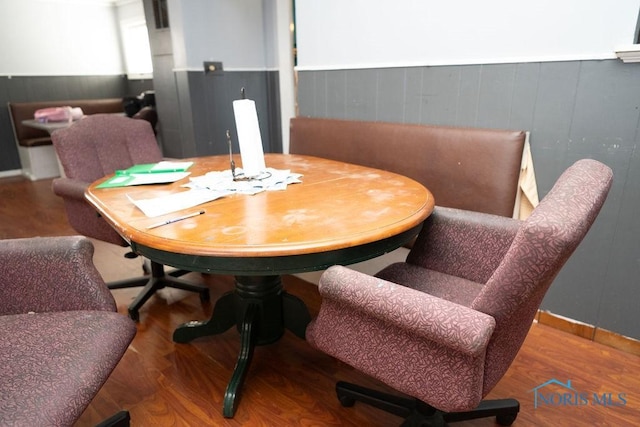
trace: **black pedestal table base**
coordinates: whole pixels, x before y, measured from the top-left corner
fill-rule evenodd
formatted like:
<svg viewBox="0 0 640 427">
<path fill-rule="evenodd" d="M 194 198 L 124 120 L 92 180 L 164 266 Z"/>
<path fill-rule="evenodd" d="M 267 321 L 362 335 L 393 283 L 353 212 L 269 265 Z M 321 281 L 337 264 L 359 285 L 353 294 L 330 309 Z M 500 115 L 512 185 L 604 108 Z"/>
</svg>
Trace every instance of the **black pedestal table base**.
<svg viewBox="0 0 640 427">
<path fill-rule="evenodd" d="M 186 343 L 196 338 L 223 333 L 236 324 L 241 337 L 241 347 L 233 374 L 227 387 L 224 398 L 223 413 L 224 417 L 233 417 L 240 397 L 240 391 L 250 364 L 255 346 L 273 343 L 282 337 L 285 328 L 304 340 L 306 327 L 311 319 L 310 315 L 303 301 L 283 290 L 280 276 L 274 276 L 236 276 L 236 289 L 223 295 L 216 303 L 210 319 L 206 321 L 194 321 L 183 324 L 174 331 L 173 340 L 178 343 Z"/>
</svg>

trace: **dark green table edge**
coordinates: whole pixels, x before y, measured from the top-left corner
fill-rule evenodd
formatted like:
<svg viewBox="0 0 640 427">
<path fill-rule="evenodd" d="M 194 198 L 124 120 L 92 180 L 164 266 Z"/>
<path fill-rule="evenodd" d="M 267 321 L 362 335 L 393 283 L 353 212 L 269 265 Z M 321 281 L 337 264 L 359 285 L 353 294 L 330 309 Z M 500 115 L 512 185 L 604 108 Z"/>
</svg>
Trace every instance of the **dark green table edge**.
<svg viewBox="0 0 640 427">
<path fill-rule="evenodd" d="M 422 227 L 422 223 L 412 228 L 399 234 L 371 243 L 324 252 L 268 257 L 259 256 L 247 257 L 221 257 L 176 253 L 157 249 L 134 242 L 130 242 L 133 251 L 158 263 L 186 270 L 204 273 L 226 274 L 239 276 L 262 275 L 281 275 L 323 270 L 334 265 L 348 265 L 368 260 L 383 255 L 400 247 L 416 236 Z"/>
</svg>

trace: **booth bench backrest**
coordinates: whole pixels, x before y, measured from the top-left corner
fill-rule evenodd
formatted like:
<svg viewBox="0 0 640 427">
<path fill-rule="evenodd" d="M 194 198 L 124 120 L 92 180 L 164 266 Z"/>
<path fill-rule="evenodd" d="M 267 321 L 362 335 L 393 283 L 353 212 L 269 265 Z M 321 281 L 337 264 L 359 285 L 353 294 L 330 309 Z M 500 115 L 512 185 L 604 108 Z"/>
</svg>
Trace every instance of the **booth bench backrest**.
<svg viewBox="0 0 640 427">
<path fill-rule="evenodd" d="M 25 120 L 34 119 L 34 115 L 35 111 L 45 108 L 68 106 L 81 108 L 84 114 L 88 115 L 100 113 L 120 113 L 124 111 L 122 98 L 108 98 L 104 99 L 95 99 L 33 102 L 9 102 L 8 106 L 17 142 L 20 146 L 28 147 L 53 144 L 52 143 L 48 132 L 23 125 L 21 121 Z"/>
<path fill-rule="evenodd" d="M 511 217 L 514 211 L 526 133 L 522 131 L 515 131 L 418 125 L 397 123 L 355 121 L 298 117 L 290 121 L 290 153 L 309 155 L 363 165 L 394 172 L 411 178 L 421 183 L 431 191 L 437 205 Z"/>
</svg>

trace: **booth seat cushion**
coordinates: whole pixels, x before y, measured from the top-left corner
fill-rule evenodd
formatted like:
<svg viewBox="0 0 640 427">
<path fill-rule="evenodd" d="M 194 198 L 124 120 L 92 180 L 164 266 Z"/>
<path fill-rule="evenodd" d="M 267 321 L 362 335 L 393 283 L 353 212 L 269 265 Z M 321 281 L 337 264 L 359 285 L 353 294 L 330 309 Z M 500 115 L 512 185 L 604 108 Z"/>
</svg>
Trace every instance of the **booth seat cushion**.
<svg viewBox="0 0 640 427">
<path fill-rule="evenodd" d="M 511 217 L 514 211 L 526 135 L 524 131 L 419 125 L 413 124 L 296 117 L 290 121 L 290 153 L 309 155 L 358 164 L 390 171 L 407 176 L 421 183 L 433 193 L 437 205 Z"/>
<path fill-rule="evenodd" d="M 8 106 L 15 135 L 18 145 L 28 147 L 32 146 L 51 145 L 52 143 L 48 133 L 46 131 L 22 125 L 22 121 L 33 119 L 35 111 L 45 108 L 68 106 L 81 108 L 85 115 L 89 115 L 101 113 L 124 113 L 124 108 L 122 98 L 105 98 L 103 99 L 65 100 L 57 101 L 17 102 L 9 102 Z"/>
<path fill-rule="evenodd" d="M 31 147 L 42 146 L 47 145 L 51 145 L 52 142 L 50 137 L 48 136 L 44 136 L 46 137 L 27 138 L 20 141 L 20 146 Z"/>
</svg>

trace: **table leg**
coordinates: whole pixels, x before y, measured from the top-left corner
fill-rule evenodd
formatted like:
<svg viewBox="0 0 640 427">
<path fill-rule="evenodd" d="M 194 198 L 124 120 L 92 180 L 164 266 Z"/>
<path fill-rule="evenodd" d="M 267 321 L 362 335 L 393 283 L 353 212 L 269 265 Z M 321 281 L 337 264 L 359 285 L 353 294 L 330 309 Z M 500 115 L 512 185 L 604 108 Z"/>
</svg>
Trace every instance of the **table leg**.
<svg viewBox="0 0 640 427">
<path fill-rule="evenodd" d="M 242 386 L 251 361 L 256 343 L 256 338 L 257 322 L 259 314 L 259 308 L 257 304 L 249 304 L 246 309 L 245 316 L 240 329 L 241 339 L 241 346 L 240 350 L 234 371 L 225 391 L 223 406 L 223 416 L 227 418 L 233 417 L 239 400 L 239 393 Z"/>
<path fill-rule="evenodd" d="M 198 337 L 213 335 L 222 333 L 226 331 L 236 324 L 236 315 L 233 301 L 235 297 L 234 292 L 228 292 L 219 298 L 214 307 L 211 318 L 206 321 L 192 321 L 182 324 L 174 331 L 173 338 L 174 342 L 181 343 L 186 343 Z"/>
<path fill-rule="evenodd" d="M 240 391 L 250 364 L 255 346 L 273 343 L 283 335 L 285 328 L 290 330 L 297 336 L 304 339 L 306 327 L 311 318 L 304 302 L 296 296 L 286 293 L 283 289 L 280 276 L 236 276 L 236 290 L 223 295 L 216 303 L 210 320 L 188 322 L 180 326 L 174 331 L 173 340 L 179 343 L 185 343 L 197 338 L 224 332 L 236 323 L 241 336 L 241 348 L 233 374 L 225 392 L 223 412 L 224 417 L 233 417 L 240 395 Z"/>
</svg>

